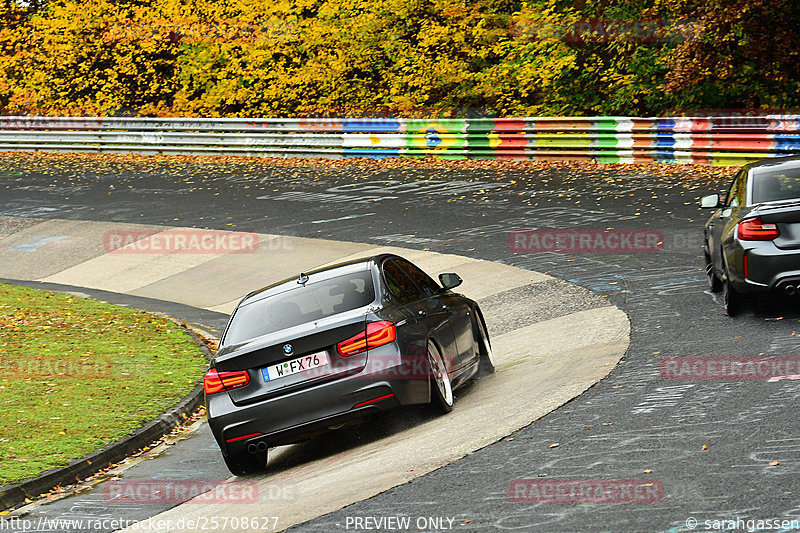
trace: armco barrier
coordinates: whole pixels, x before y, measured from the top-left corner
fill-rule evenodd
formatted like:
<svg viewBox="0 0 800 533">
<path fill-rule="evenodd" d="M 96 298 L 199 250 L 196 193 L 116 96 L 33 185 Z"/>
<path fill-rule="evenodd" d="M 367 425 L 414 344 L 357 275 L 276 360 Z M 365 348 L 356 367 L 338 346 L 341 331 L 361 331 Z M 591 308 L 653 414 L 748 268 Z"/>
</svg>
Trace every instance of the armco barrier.
<svg viewBox="0 0 800 533">
<path fill-rule="evenodd" d="M 349 158 L 354 157 L 433 157 L 455 159 L 595 160 L 602 163 L 627 163 L 650 162 L 736 165 L 767 157 L 800 153 L 800 115 L 768 115 L 728 117 L 535 117 L 488 119 L 381 119 L 359 118 L 328 119 L 218 118 L 156 118 L 0 116 L 0 151 L 101 152 L 120 153 Z"/>
</svg>

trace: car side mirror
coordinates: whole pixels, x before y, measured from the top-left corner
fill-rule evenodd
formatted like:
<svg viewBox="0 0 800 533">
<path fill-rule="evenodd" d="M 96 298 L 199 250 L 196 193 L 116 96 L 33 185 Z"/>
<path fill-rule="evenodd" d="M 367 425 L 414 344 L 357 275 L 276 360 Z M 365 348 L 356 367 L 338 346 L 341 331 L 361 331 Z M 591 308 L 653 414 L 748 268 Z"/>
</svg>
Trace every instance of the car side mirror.
<svg viewBox="0 0 800 533">
<path fill-rule="evenodd" d="M 462 284 L 463 280 L 455 273 L 444 273 L 439 275 L 439 280 L 444 290 L 448 290 L 456 287 Z"/>
<path fill-rule="evenodd" d="M 713 194 L 706 196 L 702 197 L 700 201 L 700 208 L 714 208 L 721 207 L 720 202 L 720 196 L 717 194 Z"/>
</svg>

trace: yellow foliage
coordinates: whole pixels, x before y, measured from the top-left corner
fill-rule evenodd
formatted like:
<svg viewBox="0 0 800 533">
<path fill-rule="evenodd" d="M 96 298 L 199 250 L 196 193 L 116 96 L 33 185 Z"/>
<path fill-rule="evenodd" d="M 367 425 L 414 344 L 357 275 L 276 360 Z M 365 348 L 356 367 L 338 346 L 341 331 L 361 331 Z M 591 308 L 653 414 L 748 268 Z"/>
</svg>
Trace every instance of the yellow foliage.
<svg viewBox="0 0 800 533">
<path fill-rule="evenodd" d="M 510 0 L 293 0 L 155 0 L 147 6 L 128 0 L 54 0 L 38 13 L 19 17 L 0 29 L 0 104 L 4 113 L 95 115 L 250 116 L 462 116 L 466 114 L 520 115 L 559 112 L 581 113 L 605 105 L 620 108 L 639 97 L 644 85 L 659 90 L 651 73 L 630 70 L 624 57 L 609 64 L 606 44 L 586 46 L 566 40 L 562 34 L 583 16 L 574 9 L 556 9 L 556 0 L 527 1 L 516 14 L 517 3 Z M 634 47 L 624 53 L 634 57 L 638 49 Z M 615 90 L 625 98 L 614 101 Z"/>
</svg>

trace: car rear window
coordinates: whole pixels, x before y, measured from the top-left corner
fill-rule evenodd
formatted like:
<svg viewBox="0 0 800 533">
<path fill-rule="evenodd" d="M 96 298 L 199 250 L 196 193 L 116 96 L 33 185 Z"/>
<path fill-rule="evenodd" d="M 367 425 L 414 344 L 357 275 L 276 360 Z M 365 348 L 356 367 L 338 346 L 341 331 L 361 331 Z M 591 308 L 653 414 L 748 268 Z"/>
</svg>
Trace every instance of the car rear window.
<svg viewBox="0 0 800 533">
<path fill-rule="evenodd" d="M 761 171 L 755 174 L 753 178 L 753 203 L 757 203 L 795 199 L 800 199 L 800 168 L 788 169 L 768 171 Z"/>
<path fill-rule="evenodd" d="M 223 343 L 227 345 L 241 343 L 257 337 L 359 308 L 374 302 L 375 294 L 371 271 L 367 270 L 314 282 L 313 278 L 303 286 L 299 284 L 287 290 L 242 306 L 237 309 L 230 324 Z"/>
</svg>

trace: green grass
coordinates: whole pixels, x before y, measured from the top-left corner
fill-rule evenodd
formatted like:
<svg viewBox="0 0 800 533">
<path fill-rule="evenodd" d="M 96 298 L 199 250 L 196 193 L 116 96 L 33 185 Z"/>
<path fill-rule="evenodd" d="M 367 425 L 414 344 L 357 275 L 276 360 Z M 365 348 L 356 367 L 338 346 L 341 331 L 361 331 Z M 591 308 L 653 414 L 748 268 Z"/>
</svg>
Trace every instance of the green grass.
<svg viewBox="0 0 800 533">
<path fill-rule="evenodd" d="M 64 465 L 126 435 L 171 407 L 201 381 L 207 363 L 199 347 L 185 331 L 173 322 L 146 313 L 78 297 L 0 283 L 0 486 L 35 476 L 48 469 Z"/>
</svg>

